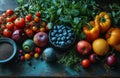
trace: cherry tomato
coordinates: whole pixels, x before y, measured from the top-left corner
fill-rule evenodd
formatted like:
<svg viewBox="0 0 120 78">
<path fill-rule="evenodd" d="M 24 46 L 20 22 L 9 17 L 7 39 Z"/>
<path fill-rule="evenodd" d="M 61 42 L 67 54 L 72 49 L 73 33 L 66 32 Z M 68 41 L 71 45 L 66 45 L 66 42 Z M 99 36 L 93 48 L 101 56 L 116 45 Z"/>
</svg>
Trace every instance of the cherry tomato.
<svg viewBox="0 0 120 78">
<path fill-rule="evenodd" d="M 14 24 L 11 22 L 7 22 L 6 27 L 6 28 L 10 30 L 14 30 Z"/>
<path fill-rule="evenodd" d="M 13 20 L 13 18 L 11 17 L 7 17 L 6 20 L 6 22 L 12 22 Z"/>
<path fill-rule="evenodd" d="M 23 29 L 26 23 L 24 19 L 25 18 L 20 18 L 22 17 L 18 18 L 14 21 L 14 22 L 16 26 L 16 27 L 21 29 L 22 27 Z"/>
<path fill-rule="evenodd" d="M 33 37 L 34 33 L 33 30 L 29 29 L 27 29 L 26 28 L 25 33 L 28 37 Z"/>
<path fill-rule="evenodd" d="M 3 30 L 7 27 L 5 25 L 1 25 L 1 29 Z"/>
<path fill-rule="evenodd" d="M 40 32 L 45 32 L 46 31 L 44 27 L 41 27 L 40 30 Z"/>
<path fill-rule="evenodd" d="M 34 21 L 38 23 L 40 20 L 40 18 L 36 16 L 34 19 Z"/>
<path fill-rule="evenodd" d="M 25 19 L 28 21 L 30 21 L 32 19 L 32 15 L 31 14 L 27 14 L 29 15 L 26 15 Z"/>
<path fill-rule="evenodd" d="M 41 22 L 41 26 L 46 27 L 47 23 L 46 25 L 46 22 Z"/>
<path fill-rule="evenodd" d="M 6 18 L 4 17 L 7 17 L 7 15 L 8 14 L 4 13 L 3 12 L 2 17 Z"/>
<path fill-rule="evenodd" d="M 31 59 L 31 55 L 28 53 L 27 52 L 24 56 L 26 60 L 30 60 Z"/>
<path fill-rule="evenodd" d="M 17 16 L 17 14 L 16 16 L 15 14 L 11 16 L 13 20 L 16 20 Z"/>
<path fill-rule="evenodd" d="M 35 59 L 39 58 L 39 53 L 35 53 L 34 56 L 34 58 L 37 58 Z"/>
<path fill-rule="evenodd" d="M 41 53 L 41 48 L 37 47 L 35 49 L 36 54 L 37 53 Z"/>
<path fill-rule="evenodd" d="M 36 12 L 36 16 L 39 17 L 40 17 L 41 13 L 40 15 L 40 12 Z"/>
<path fill-rule="evenodd" d="M 38 29 L 37 26 L 33 26 L 32 29 L 34 32 L 37 32 Z"/>
<path fill-rule="evenodd" d="M 11 30 L 10 30 L 6 28 L 5 30 L 4 28 L 3 35 L 3 36 L 7 37 L 11 37 L 12 33 Z"/>
<path fill-rule="evenodd" d="M 8 9 L 7 11 L 6 9 L 6 14 L 11 16 L 12 14 L 13 16 L 13 12 L 14 13 L 12 9 Z"/>
<path fill-rule="evenodd" d="M 29 25 L 30 23 L 30 26 L 34 26 L 36 23 L 34 21 L 30 21 Z"/>
<path fill-rule="evenodd" d="M 83 67 L 84 68 L 88 68 L 90 65 L 90 60 L 88 59 L 83 59 L 81 63 Z"/>
</svg>

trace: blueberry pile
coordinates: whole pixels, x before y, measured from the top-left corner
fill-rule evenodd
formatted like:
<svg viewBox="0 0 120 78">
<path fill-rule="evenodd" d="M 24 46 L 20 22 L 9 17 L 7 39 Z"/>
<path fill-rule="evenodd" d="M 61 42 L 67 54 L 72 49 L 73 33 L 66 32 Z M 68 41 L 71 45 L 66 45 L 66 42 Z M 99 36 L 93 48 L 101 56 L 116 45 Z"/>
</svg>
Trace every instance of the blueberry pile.
<svg viewBox="0 0 120 78">
<path fill-rule="evenodd" d="M 49 35 L 49 39 L 52 44 L 56 47 L 62 48 L 70 46 L 75 40 L 75 35 L 71 28 L 72 27 L 67 26 L 59 25 L 58 26 L 54 26 L 50 32 Z"/>
</svg>

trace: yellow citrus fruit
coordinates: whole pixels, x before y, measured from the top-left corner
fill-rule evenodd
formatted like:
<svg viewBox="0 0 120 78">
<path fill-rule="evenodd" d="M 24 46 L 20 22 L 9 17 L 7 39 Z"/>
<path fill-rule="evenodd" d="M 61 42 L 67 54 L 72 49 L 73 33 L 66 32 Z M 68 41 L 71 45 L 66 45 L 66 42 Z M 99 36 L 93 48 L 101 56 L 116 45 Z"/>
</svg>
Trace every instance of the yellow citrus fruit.
<svg viewBox="0 0 120 78">
<path fill-rule="evenodd" d="M 101 38 L 97 38 L 99 39 L 94 40 L 92 44 L 93 50 L 97 55 L 102 56 L 106 55 L 109 50 L 109 46 L 105 39 Z"/>
</svg>

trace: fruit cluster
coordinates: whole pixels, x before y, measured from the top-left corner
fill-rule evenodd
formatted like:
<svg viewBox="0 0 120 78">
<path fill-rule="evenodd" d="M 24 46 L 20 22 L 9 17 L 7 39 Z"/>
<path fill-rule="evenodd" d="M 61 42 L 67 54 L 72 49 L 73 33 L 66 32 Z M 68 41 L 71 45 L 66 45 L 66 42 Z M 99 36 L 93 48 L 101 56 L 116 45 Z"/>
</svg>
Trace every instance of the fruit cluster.
<svg viewBox="0 0 120 78">
<path fill-rule="evenodd" d="M 57 25 L 59 26 L 54 26 L 50 32 L 49 35 L 49 39 L 50 41 L 55 47 L 62 48 L 69 46 L 75 41 L 75 35 L 71 28 L 72 27 L 61 25 Z"/>
</svg>

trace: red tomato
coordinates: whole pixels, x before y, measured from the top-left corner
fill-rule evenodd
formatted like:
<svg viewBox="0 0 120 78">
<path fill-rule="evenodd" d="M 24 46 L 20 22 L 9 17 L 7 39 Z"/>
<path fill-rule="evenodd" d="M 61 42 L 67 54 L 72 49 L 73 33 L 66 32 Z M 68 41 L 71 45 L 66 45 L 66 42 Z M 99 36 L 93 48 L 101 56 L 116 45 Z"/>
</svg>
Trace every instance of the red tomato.
<svg viewBox="0 0 120 78">
<path fill-rule="evenodd" d="M 10 15 L 14 15 L 12 14 L 14 13 L 12 9 L 8 9 L 6 12 L 6 14 L 12 16 Z"/>
<path fill-rule="evenodd" d="M 32 29 L 34 32 L 37 32 L 38 29 L 37 26 L 33 26 Z"/>
<path fill-rule="evenodd" d="M 3 12 L 2 17 L 6 18 L 4 17 L 7 17 L 7 15 L 8 14 L 4 13 Z"/>
<path fill-rule="evenodd" d="M 12 22 L 13 20 L 13 18 L 11 17 L 7 17 L 6 20 L 6 22 Z"/>
<path fill-rule="evenodd" d="M 31 14 L 27 14 L 29 15 L 26 15 L 25 19 L 28 21 L 30 21 L 32 19 L 32 15 Z"/>
<path fill-rule="evenodd" d="M 7 27 L 6 26 L 2 24 L 1 27 L 2 31 L 3 30 Z"/>
<path fill-rule="evenodd" d="M 16 26 L 16 27 L 21 29 L 22 27 L 23 29 L 26 23 L 24 19 L 25 18 L 20 18 L 22 17 L 18 18 L 14 21 L 14 22 Z"/>
<path fill-rule="evenodd" d="M 30 21 L 29 25 L 30 23 L 30 26 L 34 26 L 35 24 L 35 22 L 34 21 Z"/>
<path fill-rule="evenodd" d="M 40 17 L 41 14 L 38 12 L 36 12 L 36 16 L 39 17 Z"/>
<path fill-rule="evenodd" d="M 14 30 L 14 24 L 12 22 L 8 22 L 6 25 L 6 28 L 10 30 Z"/>
<path fill-rule="evenodd" d="M 35 50 L 35 52 L 40 54 L 41 53 L 41 49 L 38 47 L 36 47 Z"/>
<path fill-rule="evenodd" d="M 36 16 L 34 19 L 35 22 L 39 22 L 40 20 L 40 18 Z"/>
<path fill-rule="evenodd" d="M 11 30 L 10 30 L 6 28 L 5 30 L 4 28 L 3 35 L 5 37 L 11 37 L 12 33 Z"/>
<path fill-rule="evenodd" d="M 25 33 L 28 37 L 33 37 L 34 33 L 33 30 L 29 29 L 27 29 L 26 28 Z"/>
<path fill-rule="evenodd" d="M 14 14 L 13 16 L 12 14 L 12 18 L 14 21 L 17 17 L 18 16 Z"/>
<path fill-rule="evenodd" d="M 83 59 L 81 63 L 84 69 L 85 68 L 86 68 L 90 66 L 90 60 L 88 59 Z"/>
</svg>

